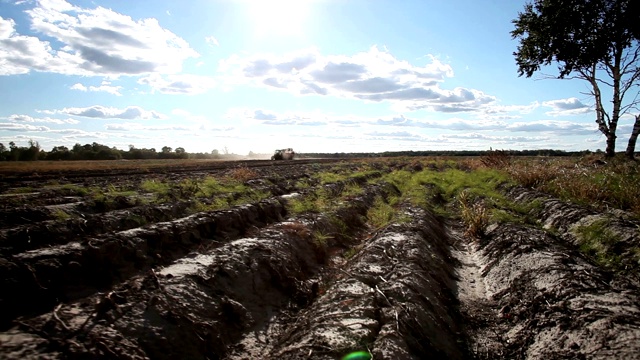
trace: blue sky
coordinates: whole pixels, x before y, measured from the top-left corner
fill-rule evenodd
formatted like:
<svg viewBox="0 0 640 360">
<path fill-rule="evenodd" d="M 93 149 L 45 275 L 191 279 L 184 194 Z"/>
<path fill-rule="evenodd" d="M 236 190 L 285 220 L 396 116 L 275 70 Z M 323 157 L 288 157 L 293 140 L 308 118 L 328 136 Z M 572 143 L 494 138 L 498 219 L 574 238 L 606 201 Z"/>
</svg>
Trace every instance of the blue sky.
<svg viewBox="0 0 640 360">
<path fill-rule="evenodd" d="M 29 139 L 37 140 L 44 149 L 96 142 L 125 149 L 130 145 L 149 148 L 183 147 L 191 153 L 225 149 L 238 154 L 272 152 L 274 148 L 292 147 L 299 152 L 373 152 L 407 150 L 562 149 L 567 150 L 604 149 L 604 138 L 598 131 L 585 82 L 519 78 L 513 55 L 517 44 L 510 36 L 512 21 L 523 8 L 525 1 L 317 0 L 69 1 L 61 0 L 23 1 L 0 1 L 0 142 L 25 145 Z M 625 146 L 632 122 L 630 116 L 620 120 L 618 148 Z"/>
</svg>

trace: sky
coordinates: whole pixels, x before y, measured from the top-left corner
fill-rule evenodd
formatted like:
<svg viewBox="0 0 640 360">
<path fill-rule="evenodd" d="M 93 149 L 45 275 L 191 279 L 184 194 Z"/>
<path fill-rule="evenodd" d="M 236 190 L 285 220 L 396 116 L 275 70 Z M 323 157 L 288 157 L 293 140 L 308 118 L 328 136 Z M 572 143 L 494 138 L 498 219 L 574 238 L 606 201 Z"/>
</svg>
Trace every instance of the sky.
<svg viewBox="0 0 640 360">
<path fill-rule="evenodd" d="M 604 149 L 604 137 L 598 132 L 588 86 L 583 81 L 519 77 L 513 54 L 518 41 L 511 39 L 512 21 L 524 7 L 525 0 L 465 0 L 447 1 L 425 0 L 142 0 L 130 1 L 0 0 L 0 143 L 25 146 L 29 140 L 37 141 L 43 149 L 96 142 L 121 149 L 183 147 L 189 152 L 269 153 L 278 148 L 292 148 L 298 152 L 365 152 L 439 150 L 537 149 L 588 150 Z M 624 148 L 633 123 L 631 116 L 620 119 L 618 149 Z"/>
</svg>

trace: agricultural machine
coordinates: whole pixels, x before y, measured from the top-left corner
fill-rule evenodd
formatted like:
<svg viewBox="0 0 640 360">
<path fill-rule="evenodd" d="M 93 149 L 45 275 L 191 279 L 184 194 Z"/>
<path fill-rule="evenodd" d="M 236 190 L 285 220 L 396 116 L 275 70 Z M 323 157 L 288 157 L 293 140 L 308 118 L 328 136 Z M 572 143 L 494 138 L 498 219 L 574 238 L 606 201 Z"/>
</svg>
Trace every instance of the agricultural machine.
<svg viewBox="0 0 640 360">
<path fill-rule="evenodd" d="M 271 160 L 293 160 L 295 155 L 295 153 L 292 148 L 288 148 L 286 149 L 282 149 L 276 150 L 274 154 L 271 158 Z"/>
</svg>

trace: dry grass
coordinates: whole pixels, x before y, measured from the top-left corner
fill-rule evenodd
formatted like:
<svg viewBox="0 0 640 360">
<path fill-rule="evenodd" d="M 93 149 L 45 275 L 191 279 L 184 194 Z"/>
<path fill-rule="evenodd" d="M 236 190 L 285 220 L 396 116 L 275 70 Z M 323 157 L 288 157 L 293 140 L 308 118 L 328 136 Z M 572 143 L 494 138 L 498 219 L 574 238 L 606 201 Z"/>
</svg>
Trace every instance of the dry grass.
<svg viewBox="0 0 640 360">
<path fill-rule="evenodd" d="M 309 238 L 311 235 L 311 231 L 308 226 L 298 221 L 290 222 L 283 223 L 282 228 L 285 233 L 291 234 L 301 238 Z"/>
<path fill-rule="evenodd" d="M 484 235 L 490 219 L 489 213 L 486 207 L 482 202 L 473 200 L 466 190 L 459 193 L 458 200 L 461 212 L 461 218 L 466 227 L 465 235 L 471 237 L 480 238 Z"/>
<path fill-rule="evenodd" d="M 511 156 L 506 151 L 500 150 L 494 150 L 489 152 L 480 158 L 480 162 L 484 165 L 488 167 L 497 168 L 503 168 L 508 167 L 511 163 Z"/>
<path fill-rule="evenodd" d="M 562 199 L 586 205 L 592 205 L 598 208 L 605 209 L 611 207 L 633 212 L 636 216 L 640 217 L 640 166 L 638 162 L 613 159 L 606 164 L 601 161 L 596 161 L 591 157 L 583 158 L 560 158 L 522 159 L 513 162 L 506 170 L 516 182 L 524 186 L 537 189 Z"/>
<path fill-rule="evenodd" d="M 258 178 L 260 175 L 256 171 L 245 166 L 241 166 L 243 167 L 238 167 L 230 170 L 228 176 L 235 180 L 243 183 L 250 180 Z"/>
</svg>

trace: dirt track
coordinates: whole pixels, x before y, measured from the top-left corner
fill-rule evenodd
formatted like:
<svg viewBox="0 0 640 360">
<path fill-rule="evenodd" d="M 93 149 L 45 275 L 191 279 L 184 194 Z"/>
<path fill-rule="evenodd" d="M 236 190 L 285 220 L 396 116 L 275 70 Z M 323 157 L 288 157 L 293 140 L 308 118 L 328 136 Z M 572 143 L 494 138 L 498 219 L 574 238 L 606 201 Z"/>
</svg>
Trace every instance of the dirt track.
<svg viewBox="0 0 640 360">
<path fill-rule="evenodd" d="M 539 216 L 542 226 L 504 223 L 492 225 L 481 241 L 464 237 L 459 223 L 403 202 L 395 207 L 402 220 L 374 229 L 368 222 L 367 215 L 377 199 L 398 195 L 398 189 L 391 185 L 366 183 L 392 169 L 377 166 L 380 171 L 344 182 L 324 185 L 312 182 L 314 173 L 335 169 L 334 164 L 294 163 L 258 166 L 259 179 L 246 182 L 252 188 L 270 191 L 271 198 L 240 204 L 225 210 L 190 212 L 192 200 L 171 200 L 158 204 L 139 204 L 125 196 L 111 209 L 88 208 L 86 197 L 72 197 L 57 189 L 2 198 L 5 213 L 25 214 L 0 228 L 0 273 L 2 277 L 0 351 L 1 358 L 108 358 L 131 359 L 194 358 L 209 359 L 336 359 L 355 351 L 365 351 L 376 359 L 489 359 L 640 358 L 640 300 L 634 268 L 621 277 L 599 267 L 579 253 L 570 229 L 595 213 L 545 197 Z M 292 213 L 287 204 L 320 188 L 330 193 L 345 192 L 349 184 L 363 190 L 346 198 L 336 197 L 329 211 Z M 620 220 L 615 230 L 626 236 L 625 243 L 637 244 L 640 239 L 632 219 Z M 544 197 L 522 189 L 510 189 L 508 195 L 519 202 Z M 63 220 L 54 217 L 49 204 L 66 205 L 69 213 L 83 215 Z M 129 174 L 107 180 L 110 184 L 141 181 Z M 157 173 L 158 179 L 181 179 L 187 172 Z M 73 181 L 101 185 L 100 177 L 93 176 Z M 33 206 L 16 205 L 15 196 L 32 201 Z M 226 169 L 214 169 L 208 173 L 221 177 Z M 318 231 L 332 235 L 318 239 Z M 347 173 L 356 169 L 342 163 Z"/>
</svg>

